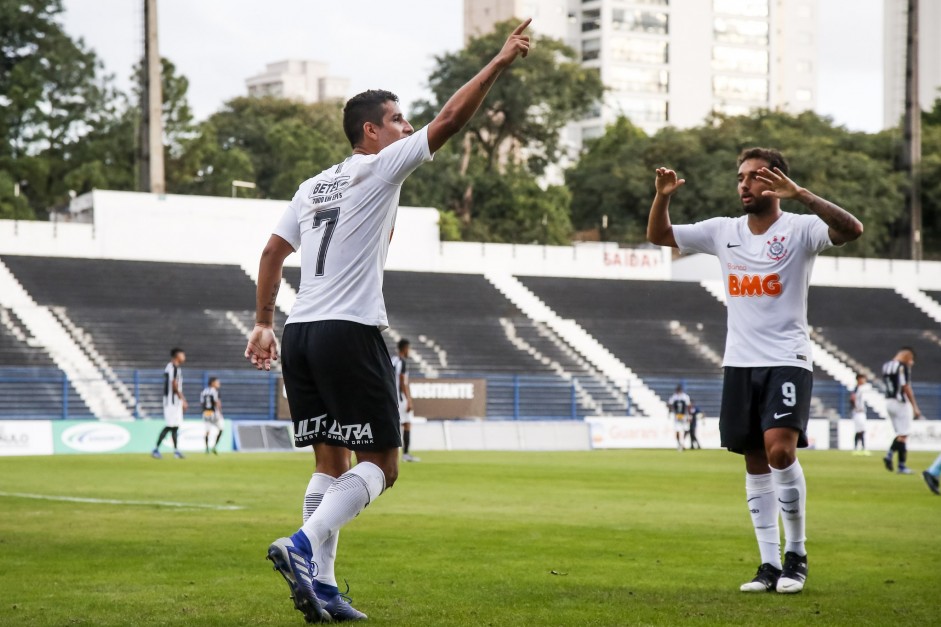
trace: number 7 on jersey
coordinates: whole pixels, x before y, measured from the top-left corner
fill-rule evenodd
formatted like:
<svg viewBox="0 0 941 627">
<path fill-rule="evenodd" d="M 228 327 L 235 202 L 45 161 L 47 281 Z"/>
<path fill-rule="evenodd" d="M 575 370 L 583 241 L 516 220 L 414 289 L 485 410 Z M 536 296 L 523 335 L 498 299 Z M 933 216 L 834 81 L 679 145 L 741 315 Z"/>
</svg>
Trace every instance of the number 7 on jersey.
<svg viewBox="0 0 941 627">
<path fill-rule="evenodd" d="M 318 253 L 315 274 L 318 276 L 324 276 L 325 260 L 332 236 L 338 221 L 340 208 L 339 207 L 317 211 L 314 215 L 313 226 L 314 230 L 319 227 L 322 223 L 326 224 Z"/>
</svg>

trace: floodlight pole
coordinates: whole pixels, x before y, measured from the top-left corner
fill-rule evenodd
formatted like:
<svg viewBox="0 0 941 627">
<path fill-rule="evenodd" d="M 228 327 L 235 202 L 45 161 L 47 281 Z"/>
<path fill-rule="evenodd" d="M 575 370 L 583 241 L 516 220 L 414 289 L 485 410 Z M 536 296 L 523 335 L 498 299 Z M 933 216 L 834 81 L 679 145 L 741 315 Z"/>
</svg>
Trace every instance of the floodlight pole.
<svg viewBox="0 0 941 627">
<path fill-rule="evenodd" d="M 144 0 L 144 60 L 141 73 L 141 96 L 140 159 L 140 191 L 162 194 L 166 192 L 163 150 L 161 61 L 158 48 L 157 25 L 157 0 Z"/>
<path fill-rule="evenodd" d="M 903 150 L 901 158 L 903 168 L 909 177 L 910 187 L 906 200 L 910 224 L 910 233 L 909 248 L 912 260 L 921 261 L 923 252 L 922 231 L 922 212 L 920 174 L 921 152 L 921 111 L 919 99 L 919 65 L 918 50 L 919 28 L 919 0 L 908 0 L 905 106 L 903 125 Z"/>
</svg>

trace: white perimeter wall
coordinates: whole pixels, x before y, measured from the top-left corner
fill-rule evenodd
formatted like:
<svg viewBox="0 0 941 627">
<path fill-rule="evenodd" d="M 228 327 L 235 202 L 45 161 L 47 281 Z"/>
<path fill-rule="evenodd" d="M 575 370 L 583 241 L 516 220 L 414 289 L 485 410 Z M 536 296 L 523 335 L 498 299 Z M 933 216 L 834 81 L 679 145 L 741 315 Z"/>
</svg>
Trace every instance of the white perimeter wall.
<svg viewBox="0 0 941 627">
<path fill-rule="evenodd" d="M 288 202 L 280 201 L 102 191 L 95 191 L 78 199 L 79 204 L 94 206 L 94 224 L 0 220 L 0 255 L 6 254 L 255 265 L 260 253 Z M 573 246 L 514 245 L 440 241 L 437 209 L 401 207 L 398 213 L 395 234 L 390 248 L 387 269 L 479 274 L 497 271 L 520 275 L 618 279 L 643 279 L 697 281 L 721 279 L 717 259 L 706 255 L 691 255 L 671 262 L 672 251 L 667 248 L 620 249 L 616 244 L 586 243 Z M 817 259 L 812 282 L 817 285 L 884 287 L 912 287 L 941 290 L 941 263 L 830 257 Z M 300 255 L 290 255 L 285 265 L 299 265 Z"/>
<path fill-rule="evenodd" d="M 100 191 L 90 193 L 94 214 L 93 225 L 62 222 L 0 221 L 0 255 L 6 254 L 228 264 L 257 263 L 261 251 L 288 203 L 281 201 Z M 571 276 L 577 277 L 670 279 L 670 250 L 655 248 L 639 250 L 619 249 L 615 244 L 593 244 L 574 246 L 505 245 L 440 241 L 437 209 L 400 207 L 387 265 L 390 270 L 434 271 L 458 273 L 479 273 L 502 271 L 524 275 Z M 285 265 L 299 265 L 300 256 L 291 254 Z M 80 204 L 87 204 L 89 199 L 81 196 Z"/>
</svg>

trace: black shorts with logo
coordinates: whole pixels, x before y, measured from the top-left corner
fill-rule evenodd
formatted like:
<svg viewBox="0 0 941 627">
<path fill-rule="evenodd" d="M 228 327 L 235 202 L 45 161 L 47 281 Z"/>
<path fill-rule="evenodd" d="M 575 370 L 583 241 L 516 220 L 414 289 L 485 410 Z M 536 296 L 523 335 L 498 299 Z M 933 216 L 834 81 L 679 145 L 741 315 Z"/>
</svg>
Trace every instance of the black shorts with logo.
<svg viewBox="0 0 941 627">
<path fill-rule="evenodd" d="M 808 446 L 806 431 L 809 418 L 813 381 L 812 372 L 804 368 L 792 366 L 776 366 L 772 367 L 725 367 L 723 390 L 719 426 L 722 446 L 738 454 L 750 450 L 760 450 L 764 448 L 764 431 L 778 427 L 791 427 L 799 432 L 798 447 L 803 448 Z"/>
<path fill-rule="evenodd" d="M 380 331 L 376 327 L 339 319 L 287 324 L 282 335 L 281 355 L 284 381 L 294 426 L 296 448 L 322 442 L 355 450 L 374 451 L 400 447 L 399 416 L 392 364 Z"/>
</svg>

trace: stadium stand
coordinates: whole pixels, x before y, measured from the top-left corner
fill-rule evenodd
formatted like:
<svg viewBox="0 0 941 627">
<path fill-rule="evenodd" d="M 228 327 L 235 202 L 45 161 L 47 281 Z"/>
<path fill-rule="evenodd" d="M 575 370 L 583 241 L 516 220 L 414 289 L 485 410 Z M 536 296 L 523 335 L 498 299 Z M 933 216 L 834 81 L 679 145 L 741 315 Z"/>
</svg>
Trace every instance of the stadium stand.
<svg viewBox="0 0 941 627">
<path fill-rule="evenodd" d="M 92 414 L 63 373 L 58 369 L 45 351 L 35 346 L 28 332 L 14 313 L 7 308 L 0 308 L 0 365 L 5 367 L 0 376 L 0 418 L 11 418 L 44 419 L 69 417 L 86 418 Z"/>
<path fill-rule="evenodd" d="M 81 345 L 100 354 L 126 388 L 138 388 L 144 414 L 159 416 L 162 390 L 162 369 L 169 357 L 169 349 L 176 346 L 184 348 L 188 357 L 187 369 L 244 370 L 245 331 L 252 327 L 254 316 L 254 284 L 237 266 L 92 259 L 4 256 L 2 260 L 39 304 L 52 307 L 61 319 L 64 315 L 75 328 L 69 328 Z M 195 402 L 204 383 L 202 376 L 187 376 L 184 380 L 184 395 Z M 257 402 L 260 414 L 267 413 L 268 400 Z M 278 313 L 277 323 L 283 324 L 284 317 Z"/>
<path fill-rule="evenodd" d="M 442 376 L 480 376 L 488 379 L 488 415 L 497 417 L 518 416 L 524 418 L 570 416 L 573 397 L 577 406 L 576 415 L 607 413 L 625 415 L 627 402 L 610 391 L 604 381 L 597 378 L 569 352 L 549 339 L 545 329 L 540 330 L 481 275 L 386 271 L 383 288 L 390 324 L 396 334 L 412 339 L 412 350 L 419 353 Z M 300 284 L 300 268 L 284 268 L 284 277 L 296 290 Z M 395 351 L 391 334 L 385 334 L 390 353 Z M 514 388 L 521 386 L 522 400 L 514 395 Z M 435 345 L 436 351 L 428 350 L 427 344 Z M 522 380 L 512 378 L 520 374 L 526 375 Z"/>
<path fill-rule="evenodd" d="M 846 361 L 856 364 L 878 382 L 882 364 L 893 357 L 898 348 L 904 345 L 912 346 L 917 353 L 916 364 L 913 370 L 914 391 L 924 414 L 935 419 L 941 417 L 941 408 L 936 390 L 931 390 L 923 382 L 934 382 L 934 389 L 941 380 L 941 331 L 937 322 L 912 305 L 893 290 L 880 288 L 830 287 L 811 286 L 809 296 L 809 321 L 815 334 L 824 338 L 849 357 Z"/>
</svg>

